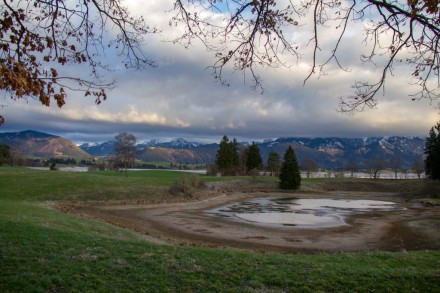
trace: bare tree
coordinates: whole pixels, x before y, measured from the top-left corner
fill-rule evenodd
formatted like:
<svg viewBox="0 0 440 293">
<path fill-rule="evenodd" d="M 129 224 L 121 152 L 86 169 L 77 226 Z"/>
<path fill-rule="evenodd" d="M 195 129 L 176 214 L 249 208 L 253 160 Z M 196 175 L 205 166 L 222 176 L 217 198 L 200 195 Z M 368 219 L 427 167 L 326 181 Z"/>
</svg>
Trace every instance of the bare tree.
<svg viewBox="0 0 440 293">
<path fill-rule="evenodd" d="M 6 91 L 12 99 L 33 98 L 38 100 L 44 105 L 48 106 L 53 99 L 60 108 L 65 104 L 68 91 L 82 91 L 85 96 L 93 96 L 97 105 L 107 98 L 106 90 L 114 87 L 115 81 L 104 81 L 101 72 L 111 69 L 103 56 L 104 52 L 110 48 L 116 50 L 126 67 L 141 69 L 147 66 L 154 66 L 153 61 L 145 57 L 141 49 L 142 37 L 149 33 L 156 33 L 155 29 L 146 25 L 142 17 L 136 18 L 130 15 L 127 9 L 121 4 L 122 0 L 54 0 L 50 1 L 36 0 L 32 1 L 22 0 L 1 0 L 0 5 L 1 14 L 0 25 L 0 89 Z M 71 66 L 75 65 L 83 69 L 88 67 L 89 77 L 83 74 L 76 76 L 64 74 L 62 68 L 67 65 Z M 4 123 L 4 118 L 0 115 L 0 124 Z"/>
<path fill-rule="evenodd" d="M 129 176 L 128 175 L 127 169 L 134 163 L 136 151 L 136 138 L 133 134 L 127 133 L 120 133 L 115 137 L 116 141 L 115 148 L 115 156 L 114 160 L 116 165 L 122 167 L 125 173 L 125 176 Z"/>
<path fill-rule="evenodd" d="M 395 175 L 395 179 L 398 179 L 398 172 L 402 171 L 402 169 L 403 163 L 401 158 L 397 156 L 392 157 L 389 162 L 391 168 L 393 171 Z"/>
<path fill-rule="evenodd" d="M 412 166 L 413 171 L 418 177 L 420 179 L 422 174 L 424 171 L 424 163 L 422 158 L 420 157 L 418 158 L 416 158 L 413 163 Z"/>
<path fill-rule="evenodd" d="M 366 164 L 366 167 L 368 172 L 370 176 L 370 178 L 377 179 L 379 179 L 380 175 L 380 171 L 384 168 L 383 160 L 379 159 L 381 158 L 374 157 L 374 158 L 369 159 Z"/>
<path fill-rule="evenodd" d="M 354 172 L 357 172 L 359 168 L 357 163 L 353 161 L 350 161 L 350 162 L 346 164 L 345 169 L 350 172 L 351 176 L 352 179 L 354 176 Z"/>
<path fill-rule="evenodd" d="M 311 33 L 312 37 L 309 43 L 313 49 L 313 58 L 311 68 L 305 82 L 314 74 L 324 75 L 326 66 L 333 62 L 343 70 L 348 70 L 339 62 L 339 49 L 350 25 L 356 22 L 364 22 L 364 31 L 358 33 L 365 35 L 364 43 L 369 50 L 367 54 L 361 55 L 362 61 L 375 64 L 384 57 L 385 61 L 381 66 L 376 81 L 356 81 L 353 86 L 354 94 L 340 100 L 340 110 L 344 112 L 352 112 L 377 105 L 377 95 L 384 90 L 387 76 L 394 74 L 393 70 L 396 64 L 405 64 L 410 68 L 409 73 L 413 83 L 419 85 L 419 91 L 412 94 L 414 99 L 427 98 L 433 100 L 440 98 L 439 79 L 440 62 L 439 45 L 440 29 L 439 0 L 349 0 L 344 2 L 337 0 L 276 1 L 272 0 L 175 0 L 176 15 L 169 24 L 174 25 L 183 22 L 186 28 L 185 33 L 177 41 L 189 46 L 195 39 L 199 40 L 215 53 L 216 61 L 212 67 L 214 77 L 224 84 L 228 84 L 223 72 L 227 65 L 252 77 L 252 87 L 264 90 L 257 72 L 258 67 L 268 67 L 291 66 L 283 57 L 285 53 L 298 59 L 303 55 L 299 45 L 291 39 L 292 30 L 300 32 L 305 29 L 303 21 L 312 18 Z M 323 52 L 321 42 L 327 28 L 334 28 L 338 34 L 331 49 Z M 215 43 L 221 38 L 221 44 Z M 224 18 L 219 22 L 219 16 Z M 283 33 L 290 30 L 289 34 Z"/>
<path fill-rule="evenodd" d="M 310 178 L 311 173 L 314 172 L 318 171 L 318 166 L 316 162 L 314 160 L 310 159 L 305 159 L 301 162 L 300 167 L 301 170 L 306 172 L 307 178 Z"/>
</svg>

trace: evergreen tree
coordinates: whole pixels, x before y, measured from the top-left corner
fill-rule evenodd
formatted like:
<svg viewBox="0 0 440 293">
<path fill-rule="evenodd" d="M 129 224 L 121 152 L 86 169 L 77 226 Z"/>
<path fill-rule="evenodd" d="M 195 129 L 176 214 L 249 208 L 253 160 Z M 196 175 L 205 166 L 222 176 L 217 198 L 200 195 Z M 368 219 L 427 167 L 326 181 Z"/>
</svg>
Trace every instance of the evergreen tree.
<svg viewBox="0 0 440 293">
<path fill-rule="evenodd" d="M 3 164 L 9 163 L 11 159 L 11 155 L 10 148 L 7 144 L 2 144 L 4 143 L 0 144 L 0 166 Z"/>
<path fill-rule="evenodd" d="M 425 172 L 428 177 L 433 180 L 440 180 L 440 122 L 430 129 L 429 136 L 426 140 L 425 151 L 426 156 L 425 163 Z"/>
<path fill-rule="evenodd" d="M 229 139 L 225 134 L 222 139 L 219 146 L 219 150 L 217 151 L 215 163 L 218 168 L 223 174 L 228 175 L 235 175 L 235 170 L 240 166 L 240 161 L 238 151 L 238 144 L 235 138 L 230 142 Z"/>
<path fill-rule="evenodd" d="M 231 142 L 230 144 L 231 146 L 231 152 L 232 162 L 232 167 L 236 168 L 236 167 L 240 166 L 240 158 L 239 154 L 238 143 L 235 137 Z"/>
<path fill-rule="evenodd" d="M 217 151 L 215 163 L 219 169 L 223 170 L 229 168 L 232 164 L 232 162 L 230 144 L 229 138 L 225 135 L 224 135 L 219 145 L 219 150 Z"/>
<path fill-rule="evenodd" d="M 292 147 L 290 145 L 284 155 L 284 159 L 281 168 L 279 177 L 280 181 L 280 189 L 297 189 L 300 187 L 301 179 L 298 163 L 295 153 Z"/>
<path fill-rule="evenodd" d="M 271 174 L 271 176 L 277 175 L 280 169 L 280 156 L 277 152 L 273 151 L 268 155 L 267 168 L 268 170 Z"/>
<path fill-rule="evenodd" d="M 252 142 L 251 146 L 249 146 L 246 150 L 246 168 L 247 172 L 248 172 L 254 169 L 258 170 L 262 170 L 263 161 L 260 153 L 260 149 L 258 145 L 254 142 Z"/>
</svg>

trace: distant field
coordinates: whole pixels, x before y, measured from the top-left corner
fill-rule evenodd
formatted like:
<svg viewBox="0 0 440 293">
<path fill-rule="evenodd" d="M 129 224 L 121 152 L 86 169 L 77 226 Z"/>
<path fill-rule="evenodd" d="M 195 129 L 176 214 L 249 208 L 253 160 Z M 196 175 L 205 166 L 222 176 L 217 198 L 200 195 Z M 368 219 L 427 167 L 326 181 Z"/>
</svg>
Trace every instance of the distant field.
<svg viewBox="0 0 440 293">
<path fill-rule="evenodd" d="M 73 173 L 63 172 L 37 171 L 21 168 L 0 168 L 0 292 L 216 292 L 315 292 L 319 291 L 346 292 L 386 291 L 391 292 L 440 292 L 440 251 L 392 252 L 371 251 L 354 253 L 277 255 L 222 249 L 214 249 L 156 244 L 146 241 L 143 235 L 103 223 L 63 213 L 50 207 L 61 201 L 101 201 L 147 200 L 153 202 L 172 201 L 176 199 L 167 191 L 183 173 L 170 171 L 140 171 L 130 173 L 128 177 L 114 171 Z M 404 180 L 399 183 L 389 180 L 310 179 L 303 182 L 304 190 L 354 189 L 395 190 L 415 194 L 420 192 L 423 184 L 421 180 Z M 272 188 L 277 178 L 257 178 L 241 177 L 243 187 L 268 184 Z M 237 178 L 214 178 L 203 176 L 206 181 L 231 180 Z"/>
</svg>

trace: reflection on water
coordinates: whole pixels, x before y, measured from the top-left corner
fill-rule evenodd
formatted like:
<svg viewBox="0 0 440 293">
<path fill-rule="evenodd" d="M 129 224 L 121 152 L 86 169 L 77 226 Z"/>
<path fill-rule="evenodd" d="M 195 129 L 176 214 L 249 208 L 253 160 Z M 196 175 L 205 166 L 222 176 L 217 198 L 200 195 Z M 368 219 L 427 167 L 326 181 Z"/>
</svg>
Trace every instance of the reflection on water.
<svg viewBox="0 0 440 293">
<path fill-rule="evenodd" d="M 241 202 L 237 202 L 207 211 L 218 216 L 233 218 L 237 220 L 259 224 L 267 225 L 286 226 L 292 226 L 308 228 L 317 228 L 334 227 L 347 225 L 344 219 L 350 214 L 365 212 L 374 210 L 385 211 L 403 209 L 395 203 L 383 201 L 365 200 L 348 200 L 326 199 L 313 199 L 279 198 L 272 199 L 264 198 L 259 198 Z"/>
</svg>

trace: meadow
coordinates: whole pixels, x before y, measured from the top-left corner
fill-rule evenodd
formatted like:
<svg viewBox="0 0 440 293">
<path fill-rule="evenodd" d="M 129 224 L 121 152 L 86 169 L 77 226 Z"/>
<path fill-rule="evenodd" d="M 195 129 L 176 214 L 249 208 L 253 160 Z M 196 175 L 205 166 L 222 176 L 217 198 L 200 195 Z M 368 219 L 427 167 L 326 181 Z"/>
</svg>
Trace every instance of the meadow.
<svg viewBox="0 0 440 293">
<path fill-rule="evenodd" d="M 322 291 L 355 292 L 377 291 L 382 292 L 440 292 L 440 251 L 366 251 L 353 253 L 277 254 L 267 254 L 227 249 L 169 245 L 148 242 L 143 235 L 105 223 L 62 212 L 53 207 L 62 202 L 98 202 L 127 201 L 168 202 L 185 200 L 169 194 L 168 190 L 184 173 L 169 171 L 143 171 L 131 172 L 128 177 L 114 171 L 74 173 L 29 170 L 24 168 L 0 168 L 0 292 L 255 292 L 318 292 Z M 303 182 L 304 189 L 344 189 L 403 190 L 410 196 L 422 183 L 418 180 L 391 181 L 310 179 Z M 259 183 L 274 188 L 275 178 L 261 178 Z M 255 185 L 255 178 L 241 177 L 250 186 Z M 203 177 L 207 181 L 231 179 Z"/>
</svg>

